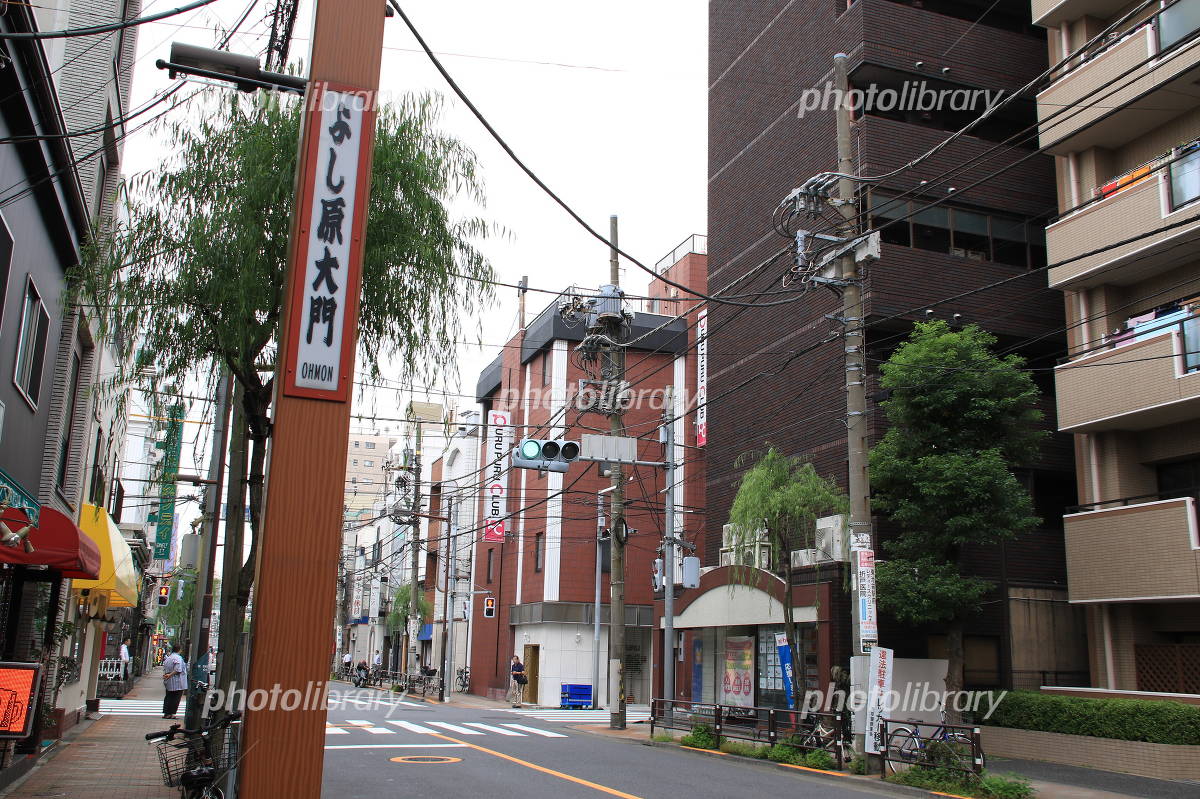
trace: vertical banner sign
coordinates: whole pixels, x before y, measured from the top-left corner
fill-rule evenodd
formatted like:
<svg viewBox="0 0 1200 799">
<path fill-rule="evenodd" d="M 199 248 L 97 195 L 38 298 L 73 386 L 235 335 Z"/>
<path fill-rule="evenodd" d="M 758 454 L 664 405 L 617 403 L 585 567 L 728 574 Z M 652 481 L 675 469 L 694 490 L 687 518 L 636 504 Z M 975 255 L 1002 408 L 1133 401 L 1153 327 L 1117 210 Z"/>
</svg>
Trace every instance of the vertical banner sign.
<svg viewBox="0 0 1200 799">
<path fill-rule="evenodd" d="M 697 317 L 697 341 L 696 345 L 697 375 L 696 446 L 706 446 L 707 436 L 707 333 L 708 329 L 707 310 L 702 310 Z"/>
<path fill-rule="evenodd" d="M 722 686 L 724 698 L 722 704 L 741 707 L 753 707 L 754 681 L 754 638 L 749 636 L 731 636 L 726 639 L 725 656 L 725 672 Z"/>
<path fill-rule="evenodd" d="M 691 698 L 693 702 L 703 702 L 703 640 L 699 637 L 695 637 L 692 642 L 692 691 Z"/>
<path fill-rule="evenodd" d="M 859 633 L 863 654 L 869 653 L 878 642 L 878 633 L 876 611 L 876 591 L 874 554 L 872 550 L 860 550 L 854 553 L 856 557 L 856 576 L 859 600 Z"/>
<path fill-rule="evenodd" d="M 352 623 L 359 623 L 363 614 L 363 589 L 361 577 L 355 577 L 352 596 L 351 613 Z"/>
<path fill-rule="evenodd" d="M 180 458 L 184 409 L 180 404 L 169 408 L 165 440 L 161 444 L 164 451 L 158 513 L 154 549 L 154 559 L 160 560 L 170 559 L 175 517 L 176 479 Z"/>
<path fill-rule="evenodd" d="M 865 734 L 865 750 L 870 753 L 880 753 L 883 745 L 880 735 L 880 724 L 890 710 L 890 695 L 892 688 L 892 676 L 894 660 L 893 650 L 874 646 L 871 650 L 869 660 L 867 716 Z"/>
<path fill-rule="evenodd" d="M 380 615 L 381 595 L 381 582 L 376 579 L 371 582 L 369 611 L 368 615 L 372 618 L 376 618 Z"/>
<path fill-rule="evenodd" d="M 305 254 L 305 265 L 292 286 L 284 392 L 292 396 L 348 402 L 356 334 L 350 322 L 357 318 L 363 243 L 355 215 L 366 215 L 370 178 L 366 173 L 370 152 L 364 145 L 363 131 L 373 129 L 375 117 L 369 94 L 316 82 L 305 101 L 313 104 L 304 141 L 309 150 L 308 174 L 300 177 L 301 192 L 298 245 Z"/>
<path fill-rule="evenodd" d="M 485 505 L 483 541 L 489 543 L 501 543 L 505 542 L 510 453 L 513 438 L 512 415 L 506 411 L 488 411 L 488 434 L 484 471 L 484 501 Z"/>
<path fill-rule="evenodd" d="M 794 678 L 791 648 L 785 633 L 775 633 L 775 639 L 783 682 L 783 688 L 786 695 L 788 709 L 795 709 L 793 692 Z"/>
</svg>

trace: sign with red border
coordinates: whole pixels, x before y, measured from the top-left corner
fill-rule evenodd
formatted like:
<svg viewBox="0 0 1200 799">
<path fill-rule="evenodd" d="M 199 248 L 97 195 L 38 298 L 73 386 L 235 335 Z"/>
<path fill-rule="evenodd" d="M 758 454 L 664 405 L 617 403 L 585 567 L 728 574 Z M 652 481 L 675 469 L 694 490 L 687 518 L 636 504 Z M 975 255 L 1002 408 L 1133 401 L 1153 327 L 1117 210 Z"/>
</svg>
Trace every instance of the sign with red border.
<svg viewBox="0 0 1200 799">
<path fill-rule="evenodd" d="M 369 168 L 375 121 L 373 92 L 326 83 L 314 83 L 307 94 L 304 137 L 305 166 L 301 181 L 295 257 L 302 259 L 294 270 L 290 291 L 283 391 L 286 395 L 343 402 L 349 401 L 354 361 L 354 352 L 361 282 L 361 271 L 370 185 Z"/>
</svg>

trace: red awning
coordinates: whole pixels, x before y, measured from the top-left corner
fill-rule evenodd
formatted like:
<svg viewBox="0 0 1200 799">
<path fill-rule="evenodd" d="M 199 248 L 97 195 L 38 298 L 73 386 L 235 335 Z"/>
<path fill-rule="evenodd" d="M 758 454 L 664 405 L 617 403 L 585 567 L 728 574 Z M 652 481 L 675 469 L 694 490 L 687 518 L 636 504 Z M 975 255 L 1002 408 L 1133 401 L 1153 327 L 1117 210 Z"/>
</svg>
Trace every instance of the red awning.
<svg viewBox="0 0 1200 799">
<path fill-rule="evenodd" d="M 39 525 L 30 532 L 27 539 L 33 546 L 34 552 L 26 552 L 21 542 L 13 546 L 0 543 L 0 562 L 30 566 L 43 565 L 61 572 L 66 578 L 98 579 L 101 560 L 97 545 L 67 516 L 51 508 L 43 507 L 40 512 Z M 28 517 L 18 508 L 6 508 L 0 518 L 0 534 L 16 533 L 28 524 Z"/>
</svg>

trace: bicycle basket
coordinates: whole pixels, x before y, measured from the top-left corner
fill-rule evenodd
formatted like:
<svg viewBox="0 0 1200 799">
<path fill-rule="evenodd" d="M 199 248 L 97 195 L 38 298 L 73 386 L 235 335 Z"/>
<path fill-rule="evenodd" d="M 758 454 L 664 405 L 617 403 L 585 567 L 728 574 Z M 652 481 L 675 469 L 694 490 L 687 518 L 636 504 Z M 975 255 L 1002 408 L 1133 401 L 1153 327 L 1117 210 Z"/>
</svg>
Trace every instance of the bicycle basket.
<svg viewBox="0 0 1200 799">
<path fill-rule="evenodd" d="M 158 743 L 157 751 L 165 785 L 169 787 L 180 787 L 183 775 L 190 770 L 199 766 L 212 765 L 212 759 L 209 755 L 204 737 L 196 736 Z"/>
</svg>

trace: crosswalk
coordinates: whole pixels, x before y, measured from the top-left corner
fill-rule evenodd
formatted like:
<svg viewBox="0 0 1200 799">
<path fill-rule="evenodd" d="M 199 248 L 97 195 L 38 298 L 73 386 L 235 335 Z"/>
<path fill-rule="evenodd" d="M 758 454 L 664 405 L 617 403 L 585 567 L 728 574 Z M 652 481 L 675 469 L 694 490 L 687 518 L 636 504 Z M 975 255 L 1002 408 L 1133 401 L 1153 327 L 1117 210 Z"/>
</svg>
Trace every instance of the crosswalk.
<svg viewBox="0 0 1200 799">
<path fill-rule="evenodd" d="M 610 712 L 605 709 L 592 710 L 576 709 L 512 709 L 504 708 L 503 711 L 543 721 L 588 724 L 598 724 L 607 723 L 610 719 Z M 626 723 L 635 723 L 648 720 L 650 716 L 649 706 L 631 706 L 626 709 Z"/>
<path fill-rule="evenodd" d="M 101 699 L 99 711 L 104 714 L 131 716 L 163 716 L 163 700 L 129 700 Z"/>
<path fill-rule="evenodd" d="M 549 738 L 567 738 L 565 734 L 517 723 L 501 723 L 496 725 L 479 722 L 466 721 L 453 723 L 440 721 L 424 721 L 420 724 L 404 720 L 386 719 L 381 723 L 363 719 L 348 719 L 343 723 L 327 722 L 325 732 L 327 736 L 348 735 L 356 732 L 374 735 L 389 735 L 396 734 L 398 730 L 418 734 L 428 735 L 449 733 L 466 736 L 499 735 L 509 737 L 526 737 L 537 736 Z"/>
</svg>

